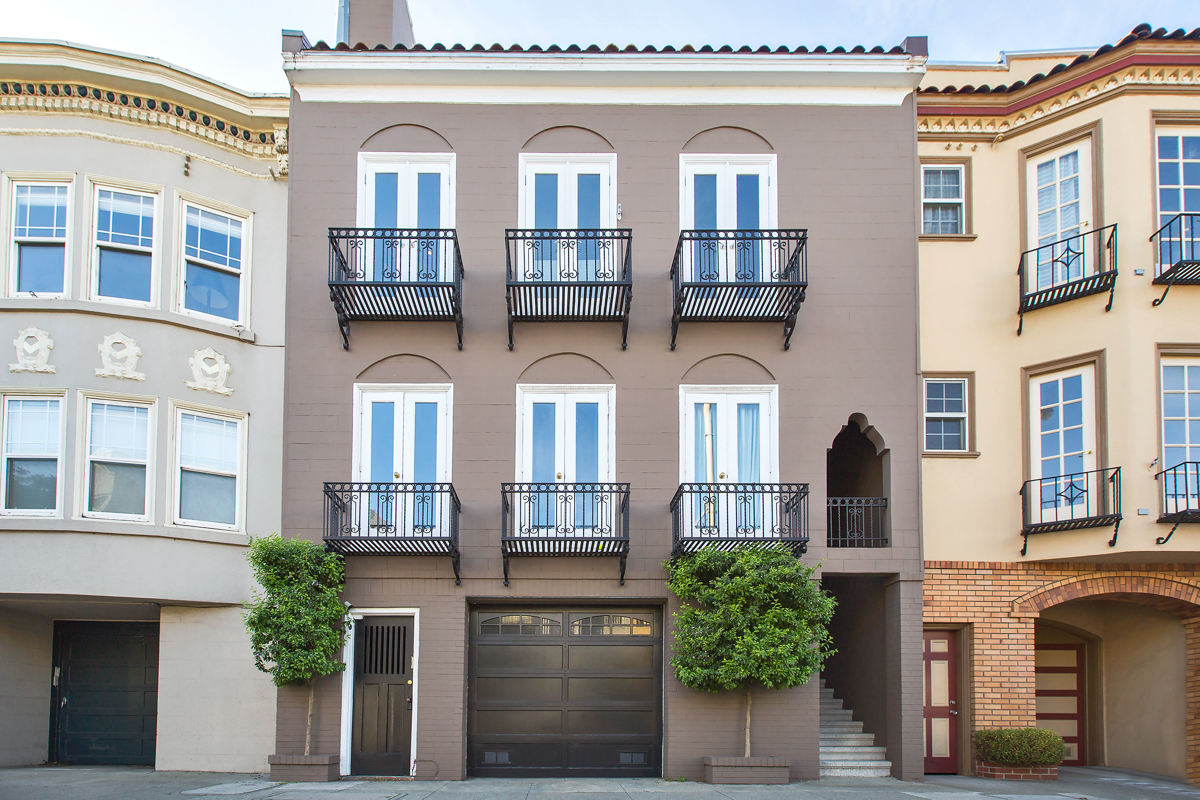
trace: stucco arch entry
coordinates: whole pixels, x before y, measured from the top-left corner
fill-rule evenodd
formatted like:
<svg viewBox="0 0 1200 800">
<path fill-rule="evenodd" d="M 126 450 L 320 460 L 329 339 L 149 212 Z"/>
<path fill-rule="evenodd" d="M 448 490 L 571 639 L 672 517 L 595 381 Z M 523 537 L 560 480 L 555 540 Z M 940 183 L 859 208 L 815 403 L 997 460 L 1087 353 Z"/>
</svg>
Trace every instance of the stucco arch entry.
<svg viewBox="0 0 1200 800">
<path fill-rule="evenodd" d="M 1021 617 L 1036 617 L 1041 611 L 1064 602 L 1089 598 L 1125 599 L 1146 602 L 1185 618 L 1200 616 L 1200 586 L 1163 573 L 1118 572 L 1069 579 L 1031 591 L 1013 601 L 1011 615 Z"/>
</svg>

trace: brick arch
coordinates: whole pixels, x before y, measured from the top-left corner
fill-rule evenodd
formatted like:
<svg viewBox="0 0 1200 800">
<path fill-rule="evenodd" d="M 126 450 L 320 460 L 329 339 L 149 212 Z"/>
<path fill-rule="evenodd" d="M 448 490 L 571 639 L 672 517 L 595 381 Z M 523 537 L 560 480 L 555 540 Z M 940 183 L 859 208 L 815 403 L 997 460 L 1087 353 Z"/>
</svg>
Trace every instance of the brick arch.
<svg viewBox="0 0 1200 800">
<path fill-rule="evenodd" d="M 1029 592 L 1013 601 L 1012 616 L 1035 616 L 1047 608 L 1064 602 L 1092 597 L 1112 596 L 1161 598 L 1186 607 L 1194 614 L 1200 613 L 1200 586 L 1167 574 L 1157 573 L 1113 572 L 1067 579 Z"/>
</svg>

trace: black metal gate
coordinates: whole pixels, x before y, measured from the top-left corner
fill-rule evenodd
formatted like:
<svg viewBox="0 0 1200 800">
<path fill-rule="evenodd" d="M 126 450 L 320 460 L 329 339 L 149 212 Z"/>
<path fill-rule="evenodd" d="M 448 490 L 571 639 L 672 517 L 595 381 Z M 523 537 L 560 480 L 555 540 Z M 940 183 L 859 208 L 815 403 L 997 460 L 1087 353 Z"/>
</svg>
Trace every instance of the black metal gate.
<svg viewBox="0 0 1200 800">
<path fill-rule="evenodd" d="M 662 627 L 660 610 L 641 608 L 479 608 L 471 611 L 468 746 L 468 773 L 478 776 L 659 776 L 661 772 L 662 710 Z"/>
<path fill-rule="evenodd" d="M 357 775 L 395 775 L 406 776 L 410 774 L 413 684 L 412 677 L 414 630 L 412 617 L 380 617 L 365 617 L 356 623 L 355 638 L 353 718 L 351 757 L 351 773 Z"/>
<path fill-rule="evenodd" d="M 54 629 L 49 761 L 77 765 L 155 765 L 159 641 L 158 622 L 57 622 Z"/>
</svg>

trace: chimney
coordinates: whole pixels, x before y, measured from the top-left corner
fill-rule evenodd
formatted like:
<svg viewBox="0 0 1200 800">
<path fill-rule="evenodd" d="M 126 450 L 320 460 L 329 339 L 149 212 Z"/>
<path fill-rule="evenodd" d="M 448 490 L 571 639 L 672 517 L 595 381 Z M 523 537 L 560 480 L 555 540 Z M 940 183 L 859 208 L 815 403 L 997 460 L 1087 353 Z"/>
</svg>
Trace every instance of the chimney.
<svg viewBox="0 0 1200 800">
<path fill-rule="evenodd" d="M 917 56 L 928 57 L 928 36 L 909 36 L 904 39 L 902 46 L 905 52 L 911 55 Z"/>
<path fill-rule="evenodd" d="M 352 46 L 360 42 L 370 47 L 381 44 L 391 47 L 397 44 L 412 46 L 415 41 L 411 19 L 406 0 L 339 0 L 338 17 L 338 39 Z"/>
<path fill-rule="evenodd" d="M 299 51 L 311 48 L 311 44 L 302 30 L 298 30 L 282 29 L 282 52 L 286 53 Z"/>
</svg>

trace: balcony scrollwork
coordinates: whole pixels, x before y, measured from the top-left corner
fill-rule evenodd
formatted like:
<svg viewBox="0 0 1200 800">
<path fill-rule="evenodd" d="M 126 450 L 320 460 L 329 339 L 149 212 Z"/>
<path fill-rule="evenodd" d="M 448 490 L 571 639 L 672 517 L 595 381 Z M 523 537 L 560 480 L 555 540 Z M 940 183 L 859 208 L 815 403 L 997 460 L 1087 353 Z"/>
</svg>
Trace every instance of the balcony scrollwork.
<svg viewBox="0 0 1200 800">
<path fill-rule="evenodd" d="M 1114 534 L 1108 543 L 1110 547 L 1116 545 L 1121 519 L 1121 469 L 1116 467 L 1056 476 L 1049 476 L 1030 480 L 1024 483 L 1021 490 L 1023 517 L 1021 556 L 1026 555 L 1029 535 L 1114 525 Z"/>
<path fill-rule="evenodd" d="M 1157 521 L 1161 523 L 1172 523 L 1173 526 L 1166 537 L 1156 537 L 1156 544 L 1164 544 L 1169 541 L 1180 524 L 1189 523 L 1200 523 L 1200 462 L 1182 462 L 1156 474 L 1160 496 L 1160 514 Z"/>
<path fill-rule="evenodd" d="M 1117 225 L 1113 224 L 1032 249 L 1022 254 L 1018 270 L 1020 299 L 1018 336 L 1022 333 L 1024 313 L 1088 296 L 1108 292 L 1109 296 L 1106 312 L 1112 308 L 1118 271 L 1117 252 Z"/>
<path fill-rule="evenodd" d="M 1151 303 L 1156 307 L 1160 305 L 1173 285 L 1200 285 L 1200 214 L 1181 213 L 1171 219 L 1149 238 L 1155 247 L 1156 259 L 1154 284 L 1166 286 L 1162 295 Z"/>
<path fill-rule="evenodd" d="M 690 554 L 704 547 L 728 549 L 744 545 L 783 545 L 799 556 L 806 552 L 808 543 L 808 484 L 710 483 L 688 483 L 680 485 L 671 502 L 674 556 Z"/>
</svg>

